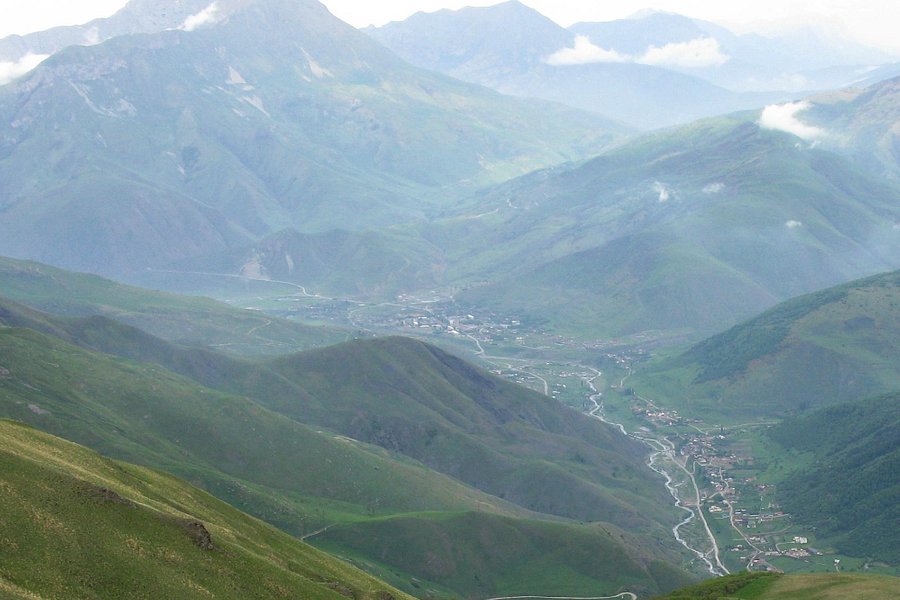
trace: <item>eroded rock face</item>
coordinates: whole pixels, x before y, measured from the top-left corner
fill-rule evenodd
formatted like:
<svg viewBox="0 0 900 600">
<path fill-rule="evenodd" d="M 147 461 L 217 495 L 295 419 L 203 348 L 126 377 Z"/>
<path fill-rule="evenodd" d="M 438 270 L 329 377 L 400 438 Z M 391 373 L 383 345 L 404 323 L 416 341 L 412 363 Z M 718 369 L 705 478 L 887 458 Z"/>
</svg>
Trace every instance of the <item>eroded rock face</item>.
<svg viewBox="0 0 900 600">
<path fill-rule="evenodd" d="M 213 550 L 214 548 L 212 537 L 210 533 L 202 522 L 196 521 L 189 521 L 184 524 L 184 527 L 196 545 L 203 550 Z"/>
</svg>

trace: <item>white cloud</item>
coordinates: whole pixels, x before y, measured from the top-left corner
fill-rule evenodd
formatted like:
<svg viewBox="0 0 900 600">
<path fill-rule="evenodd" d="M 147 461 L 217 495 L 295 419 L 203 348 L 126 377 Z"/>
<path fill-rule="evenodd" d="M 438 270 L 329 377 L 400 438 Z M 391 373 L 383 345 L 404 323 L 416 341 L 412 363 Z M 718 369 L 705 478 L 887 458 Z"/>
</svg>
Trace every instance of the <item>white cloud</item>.
<svg viewBox="0 0 900 600">
<path fill-rule="evenodd" d="M 821 128 L 804 124 L 797 118 L 798 114 L 810 108 L 811 104 L 807 101 L 803 101 L 777 105 L 770 105 L 765 107 L 758 122 L 763 129 L 777 130 L 789 133 L 808 141 L 816 141 L 828 137 L 828 132 Z"/>
<path fill-rule="evenodd" d="M 31 71 L 47 58 L 50 56 L 46 54 L 40 55 L 29 53 L 15 62 L 0 61 L 0 85 L 3 85 Z"/>
<path fill-rule="evenodd" d="M 580 65 L 598 63 L 620 63 L 629 61 L 631 58 L 614 50 L 607 50 L 593 44 L 587 36 L 579 35 L 575 39 L 573 47 L 560 49 L 544 59 L 544 63 L 554 66 Z"/>
<path fill-rule="evenodd" d="M 661 203 L 667 202 L 670 198 L 671 195 L 670 192 L 665 185 L 659 182 L 654 182 L 654 189 L 659 195 L 658 201 Z"/>
<path fill-rule="evenodd" d="M 799 228 L 803 226 L 803 222 L 796 220 L 790 220 L 785 223 L 785 226 L 789 228 L 790 229 L 794 229 Z"/>
<path fill-rule="evenodd" d="M 702 189 L 703 193 L 710 195 L 717 194 L 721 192 L 725 189 L 725 185 L 720 182 L 715 182 L 707 185 Z"/>
<path fill-rule="evenodd" d="M 592 43 L 588 37 L 580 35 L 575 38 L 573 47 L 561 49 L 544 59 L 545 63 L 555 66 L 576 65 L 599 63 L 616 63 L 635 62 L 647 65 L 690 68 L 720 66 L 731 58 L 720 50 L 718 41 L 712 38 L 699 38 L 686 42 L 668 44 L 662 47 L 651 46 L 640 56 L 623 54 L 615 50 L 602 48 Z"/>
<path fill-rule="evenodd" d="M 199 27 L 215 20 L 218 10 L 218 6 L 217 2 L 213 2 L 201 11 L 186 18 L 180 29 L 187 31 L 193 31 Z"/>
<path fill-rule="evenodd" d="M 707 37 L 699 38 L 687 42 L 671 43 L 661 47 L 650 46 L 642 56 L 635 60 L 639 63 L 649 65 L 694 68 L 721 66 L 731 58 L 722 52 L 717 39 Z"/>
</svg>

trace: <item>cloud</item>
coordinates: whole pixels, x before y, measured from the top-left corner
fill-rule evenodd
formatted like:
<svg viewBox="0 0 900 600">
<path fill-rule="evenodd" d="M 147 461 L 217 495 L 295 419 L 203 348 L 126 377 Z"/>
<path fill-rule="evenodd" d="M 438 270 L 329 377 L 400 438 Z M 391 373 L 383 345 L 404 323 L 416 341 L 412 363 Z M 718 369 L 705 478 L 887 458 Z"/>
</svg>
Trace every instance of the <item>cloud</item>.
<svg viewBox="0 0 900 600">
<path fill-rule="evenodd" d="M 765 107 L 758 122 L 759 126 L 765 129 L 787 132 L 807 141 L 817 141 L 829 136 L 828 132 L 821 128 L 804 124 L 797 118 L 798 114 L 810 108 L 811 104 L 807 101 L 802 101 L 776 105 L 770 105 Z"/>
<path fill-rule="evenodd" d="M 707 185 L 702 189 L 703 193 L 710 195 L 717 194 L 721 192 L 725 189 L 725 185 L 720 182 L 715 182 Z"/>
<path fill-rule="evenodd" d="M 544 59 L 544 63 L 554 66 L 563 66 L 599 63 L 620 63 L 629 61 L 630 57 L 613 50 L 607 50 L 593 44 L 587 36 L 577 35 L 573 47 L 560 49 Z"/>
<path fill-rule="evenodd" d="M 790 229 L 795 229 L 803 226 L 803 222 L 796 220 L 790 220 L 785 223 L 785 226 L 789 228 Z"/>
<path fill-rule="evenodd" d="M 640 57 L 624 54 L 612 49 L 605 49 L 593 44 L 587 36 L 577 35 L 573 47 L 560 49 L 544 59 L 545 63 L 554 66 L 580 65 L 598 63 L 637 63 L 656 66 L 671 67 L 701 67 L 720 66 L 731 58 L 720 50 L 718 41 L 712 38 L 699 38 L 686 42 L 668 44 L 662 47 L 650 46 Z"/>
<path fill-rule="evenodd" d="M 662 47 L 650 46 L 642 56 L 635 60 L 639 63 L 654 66 L 696 68 L 721 66 L 731 58 L 721 51 L 718 41 L 713 38 L 707 37 L 705 38 L 697 38 L 688 42 L 670 43 Z"/>
<path fill-rule="evenodd" d="M 51 55 L 46 54 L 40 55 L 28 53 L 16 62 L 0 61 L 0 85 L 3 85 L 29 72 Z"/>
<path fill-rule="evenodd" d="M 201 11 L 193 15 L 187 17 L 180 28 L 185 31 L 193 31 L 199 27 L 215 20 L 218 10 L 218 6 L 217 2 L 213 2 Z"/>
<path fill-rule="evenodd" d="M 667 202 L 670 198 L 670 192 L 665 185 L 659 182 L 654 182 L 654 189 L 659 195 L 658 201 L 661 203 Z"/>
</svg>

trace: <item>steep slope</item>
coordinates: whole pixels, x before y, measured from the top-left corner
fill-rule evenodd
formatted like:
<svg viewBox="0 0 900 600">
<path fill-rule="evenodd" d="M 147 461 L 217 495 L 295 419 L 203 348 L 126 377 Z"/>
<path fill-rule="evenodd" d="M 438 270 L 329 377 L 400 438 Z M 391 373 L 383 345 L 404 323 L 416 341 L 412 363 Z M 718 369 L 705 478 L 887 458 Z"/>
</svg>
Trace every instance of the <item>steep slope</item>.
<svg viewBox="0 0 900 600">
<path fill-rule="evenodd" d="M 808 100 L 807 108 L 802 114 L 803 120 L 821 128 L 823 133 L 819 136 L 825 145 L 850 155 L 865 168 L 880 176 L 885 176 L 895 181 L 900 180 L 900 77 L 895 76 L 891 79 L 875 84 L 863 89 L 852 89 L 837 93 L 814 97 Z"/>
<path fill-rule="evenodd" d="M 384 447 L 388 451 L 405 455 L 467 484 L 537 512 L 590 521 L 607 520 L 624 527 L 652 528 L 665 517 L 662 492 L 643 464 L 643 450 L 606 427 L 540 395 L 495 378 L 432 346 L 402 338 L 356 341 L 317 352 L 296 354 L 263 362 L 247 362 L 212 352 L 177 346 L 100 316 L 80 319 L 53 317 L 0 299 L 0 323 L 44 332 L 87 349 L 163 366 L 213 388 L 251 398 L 296 421 L 334 430 L 354 439 Z"/>
<path fill-rule="evenodd" d="M 541 98 L 596 112 L 621 121 L 639 129 L 648 129 L 687 122 L 701 117 L 754 107 L 779 97 L 770 95 L 737 94 L 690 75 L 651 65 L 631 62 L 622 57 L 599 60 L 553 58 L 567 54 L 579 55 L 576 36 L 516 0 L 489 7 L 416 14 L 405 21 L 365 30 L 375 39 L 412 64 L 444 73 L 512 95 Z"/>
<path fill-rule="evenodd" d="M 498 595 L 538 595 L 557 596 L 612 595 L 625 590 L 645 596 L 685 585 L 692 579 L 657 557 L 663 556 L 647 549 L 648 539 L 630 535 L 616 529 L 561 523 L 516 520 L 484 513 L 444 514 L 436 518 L 409 515 L 332 527 L 312 541 L 321 548 L 358 558 L 365 556 L 378 562 L 371 571 L 388 578 L 400 568 L 418 579 L 456 590 L 464 598 L 478 599 Z"/>
<path fill-rule="evenodd" d="M 0 511 L 0 535 L 4 541 L 4 558 L 0 573 L 0 593 L 4 598 L 69 597 L 120 598 L 202 596 L 213 598 L 308 598 L 337 600 L 349 596 L 370 600 L 400 599 L 408 596 L 344 563 L 242 513 L 181 480 L 147 468 L 108 460 L 82 447 L 13 422 L 0 420 L 0 481 L 5 496 Z"/>
<path fill-rule="evenodd" d="M 744 573 L 715 579 L 673 592 L 656 600 L 722 600 L 734 598 L 740 600 L 866 600 L 872 598 L 891 598 L 900 594 L 900 579 L 891 577 L 851 574 L 779 575 L 768 573 Z"/>
<path fill-rule="evenodd" d="M 319 428 L 311 428 L 270 411 L 248 399 L 207 388 L 168 371 L 160 364 L 171 364 L 199 378 L 205 377 L 226 388 L 240 381 L 249 388 L 272 391 L 291 389 L 294 402 L 319 402 L 272 371 L 255 364 L 206 351 L 199 352 L 165 343 L 140 331 L 102 317 L 76 318 L 54 317 L 7 302 L 0 313 L 0 413 L 90 445 L 104 452 L 178 473 L 225 500 L 296 535 L 347 525 L 366 530 L 365 523 L 400 514 L 435 531 L 463 512 L 483 512 L 511 518 L 506 525 L 516 530 L 549 529 L 549 538 L 531 539 L 529 552 L 541 553 L 546 544 L 576 532 L 601 553 L 595 558 L 604 562 L 626 554 L 630 583 L 649 590 L 668 590 L 687 576 L 677 566 L 681 557 L 664 542 L 653 542 L 641 535 L 623 540 L 609 524 L 572 524 L 567 528 L 554 527 L 543 520 L 560 521 L 477 490 L 404 457 Z M 613 489 L 587 486 L 586 480 L 566 476 L 556 482 L 568 488 L 554 491 L 552 500 L 579 509 L 579 503 L 566 495 L 579 495 L 586 486 L 588 498 L 606 503 L 593 511 L 618 520 L 638 518 L 633 512 L 624 515 Z M 406 590 L 420 590 L 429 573 L 420 571 L 418 562 L 408 556 L 392 561 L 392 581 Z M 378 547 L 360 547 L 350 536 L 328 540 L 341 555 L 351 552 L 362 566 L 380 573 Z M 514 588 L 516 563 L 496 562 L 489 569 L 499 594 Z M 566 564 L 578 556 L 574 546 L 557 549 L 558 562 L 545 564 L 548 581 L 560 581 Z M 602 569 L 574 584 L 581 594 L 598 585 L 613 586 Z M 482 520 L 454 527 L 465 541 L 446 550 L 463 553 L 479 534 L 466 528 Z M 84 347 L 141 358 L 157 364 L 126 361 L 75 346 L 60 340 L 68 339 Z M 468 588 L 436 577 L 435 585 L 451 595 L 463 595 Z M 378 372 L 360 366 L 348 369 L 346 361 L 329 377 L 336 378 L 358 369 L 377 382 Z M 601 450 L 626 476 L 629 459 L 615 456 L 612 447 Z M 640 515 L 640 526 L 653 531 L 662 530 L 651 521 L 664 515 Z M 647 475 L 625 478 L 627 488 Z M 517 451 L 525 455 L 534 450 L 524 446 Z M 576 476 L 587 477 L 587 466 Z M 268 379 L 252 385 L 254 378 Z"/>
<path fill-rule="evenodd" d="M 852 556 L 863 556 L 891 564 L 900 564 L 900 533 L 894 525 L 900 518 L 900 394 L 896 394 L 824 408 L 809 414 L 787 420 L 768 431 L 768 435 L 788 450 L 812 454 L 812 464 L 787 476 L 778 486 L 778 496 L 785 509 L 795 516 L 797 521 L 814 529 L 819 539 L 828 539 L 842 552 Z"/>
<path fill-rule="evenodd" d="M 781 304 L 752 319 L 704 341 L 678 356 L 662 360 L 643 369 L 631 383 L 638 391 L 669 397 L 689 411 L 715 411 L 730 418 L 783 415 L 900 389 L 900 366 L 897 362 L 900 327 L 900 272 L 895 271 L 800 297 Z"/>
<path fill-rule="evenodd" d="M 335 328 L 307 326 L 296 322 L 263 315 L 256 311 L 238 309 L 206 298 L 190 297 L 138 288 L 93 275 L 72 272 L 33 262 L 0 257 L 0 294 L 4 297 L 50 313 L 67 316 L 105 316 L 140 328 L 155 336 L 190 346 L 209 346 L 236 353 L 253 354 L 275 354 L 328 345 L 346 340 L 349 333 Z"/>
<path fill-rule="evenodd" d="M 456 297 L 473 304 L 552 323 L 558 330 L 585 335 L 617 336 L 655 330 L 712 333 L 792 296 L 900 266 L 898 187 L 873 177 L 838 155 L 812 147 L 792 135 L 759 127 L 757 113 L 712 119 L 637 140 L 581 165 L 538 172 L 474 197 L 468 212 L 480 211 L 484 218 L 463 220 L 451 213 L 434 234 L 434 242 L 448 247 L 448 263 L 459 266 L 456 275 L 478 284 Z"/>
<path fill-rule="evenodd" d="M 646 528 L 654 521 L 665 498 L 644 466 L 644 450 L 612 430 L 550 399 L 486 373 L 437 348 L 404 337 L 359 341 L 267 361 L 267 368 L 309 394 L 303 402 L 294 394 L 276 391 L 262 377 L 249 380 L 238 389 L 279 412 L 300 420 L 332 428 L 349 436 L 406 455 L 477 488 L 530 509 L 580 520 L 605 520 L 624 527 Z"/>
<path fill-rule="evenodd" d="M 382 226 L 424 218 L 434 203 L 461 187 L 465 189 L 592 153 L 612 139 L 602 120 L 567 108 L 506 98 L 491 91 L 412 68 L 312 0 L 243 0 L 222 4 L 222 11 L 198 28 L 116 37 L 96 46 L 67 48 L 47 60 L 31 74 L 0 89 L 0 175 L 5 184 L 0 252 L 84 270 L 120 274 L 249 245 L 260 237 L 290 226 L 308 232 Z"/>
<path fill-rule="evenodd" d="M 312 530 L 314 508 L 365 514 L 367 510 L 390 511 L 470 509 L 481 505 L 515 513 L 516 508 L 409 461 L 398 460 L 379 449 L 311 428 L 270 411 L 247 399 L 212 390 L 155 365 L 128 361 L 82 349 L 30 329 L 1 328 L 0 347 L 4 371 L 0 383 L 0 408 L 4 417 L 17 419 L 119 458 L 163 468 L 198 483 L 219 496 L 296 534 Z"/>
</svg>

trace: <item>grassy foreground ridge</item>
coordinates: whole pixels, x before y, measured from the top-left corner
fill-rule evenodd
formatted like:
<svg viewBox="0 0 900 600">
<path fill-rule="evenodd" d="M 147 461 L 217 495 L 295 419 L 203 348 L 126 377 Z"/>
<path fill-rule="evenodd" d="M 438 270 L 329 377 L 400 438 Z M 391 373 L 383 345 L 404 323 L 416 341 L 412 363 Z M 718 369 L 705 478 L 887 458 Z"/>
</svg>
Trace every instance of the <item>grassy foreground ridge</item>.
<svg viewBox="0 0 900 600">
<path fill-rule="evenodd" d="M 757 572 L 739 574 L 714 579 L 679 590 L 654 600 L 885 600 L 900 597 L 900 579 L 892 577 L 850 574 L 784 575 Z"/>
<path fill-rule="evenodd" d="M 300 598 L 334 600 L 350 597 L 362 600 L 396 600 L 409 597 L 339 560 L 329 556 L 171 476 L 150 469 L 107 459 L 87 449 L 12 421 L 0 420 L 0 488 L 4 497 L 0 509 L 0 597 L 17 599 L 54 598 Z"/>
</svg>

